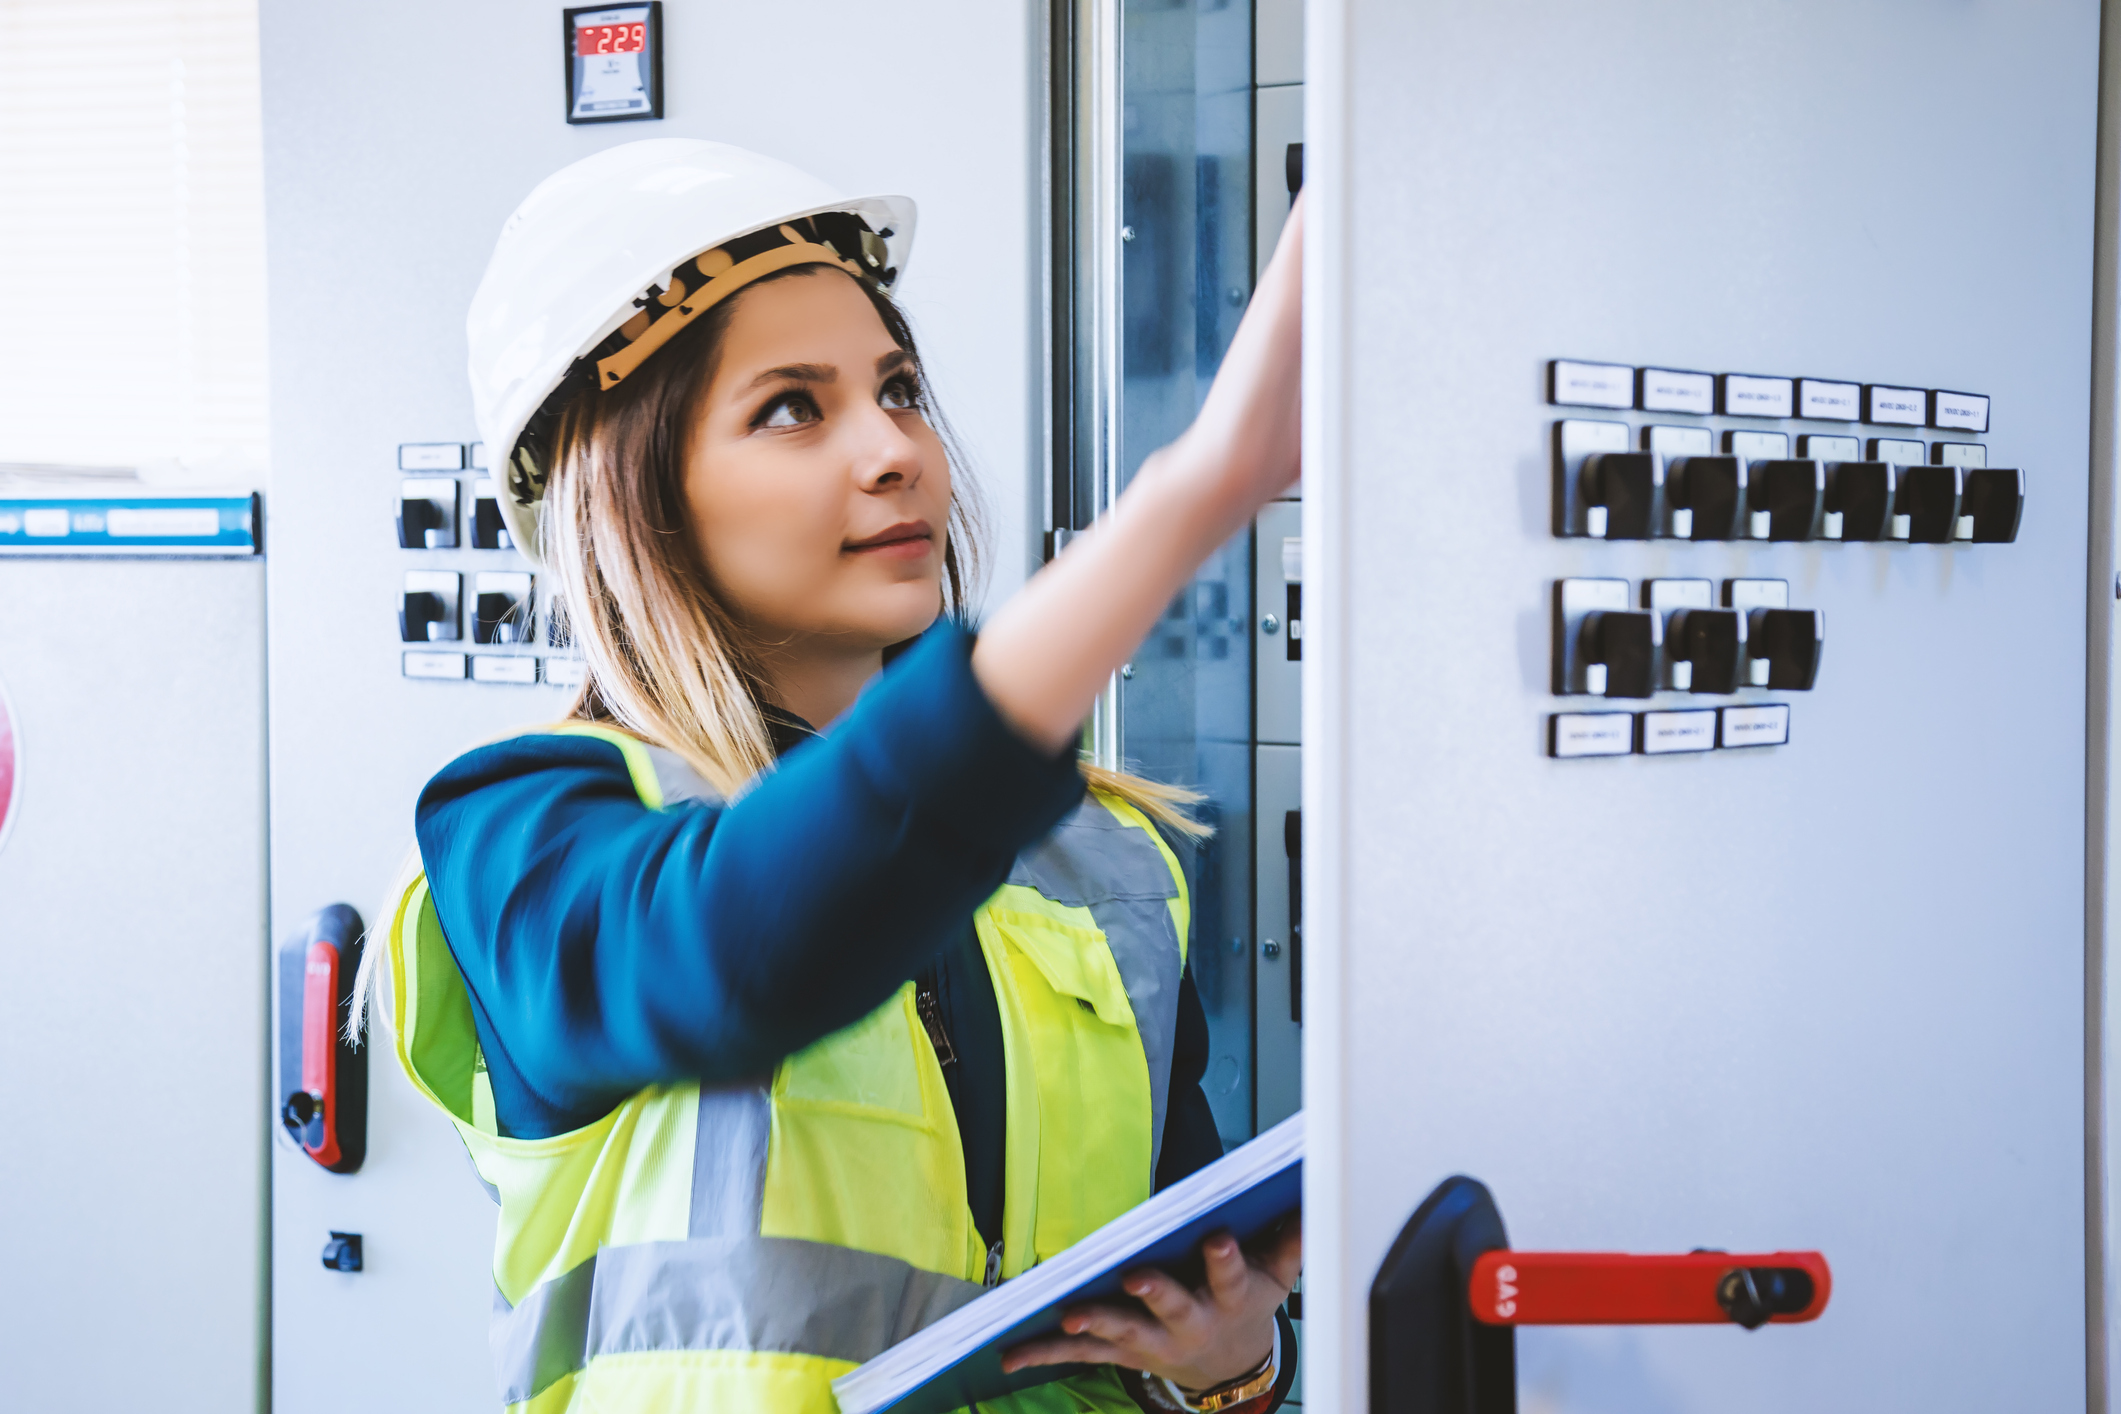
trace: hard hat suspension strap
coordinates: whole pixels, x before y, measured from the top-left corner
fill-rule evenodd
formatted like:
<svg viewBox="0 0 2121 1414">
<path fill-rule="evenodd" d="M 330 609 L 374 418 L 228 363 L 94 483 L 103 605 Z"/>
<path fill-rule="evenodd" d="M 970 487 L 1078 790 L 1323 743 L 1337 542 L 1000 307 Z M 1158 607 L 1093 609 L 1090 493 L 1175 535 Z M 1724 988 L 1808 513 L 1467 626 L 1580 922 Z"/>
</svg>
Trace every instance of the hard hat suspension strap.
<svg viewBox="0 0 2121 1414">
<path fill-rule="evenodd" d="M 597 361 L 599 389 L 616 387 L 651 355 L 702 314 L 739 289 L 766 276 L 802 264 L 827 264 L 843 269 L 860 280 L 875 277 L 828 245 L 806 240 L 785 224 L 779 231 L 789 242 L 730 265 L 727 253 L 719 246 L 673 271 L 670 288 L 649 303 L 620 332 L 625 333 L 645 318 L 645 324 L 626 346 Z M 706 283 L 688 291 L 683 280 L 697 270 Z M 658 306 L 666 307 L 660 317 L 655 313 Z"/>
</svg>

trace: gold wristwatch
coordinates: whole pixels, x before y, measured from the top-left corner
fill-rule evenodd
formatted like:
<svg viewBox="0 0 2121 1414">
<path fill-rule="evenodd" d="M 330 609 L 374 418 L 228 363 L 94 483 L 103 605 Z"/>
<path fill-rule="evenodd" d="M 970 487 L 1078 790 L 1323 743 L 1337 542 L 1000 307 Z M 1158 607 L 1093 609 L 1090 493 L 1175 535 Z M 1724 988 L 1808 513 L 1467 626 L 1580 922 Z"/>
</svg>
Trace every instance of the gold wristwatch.
<svg viewBox="0 0 2121 1414">
<path fill-rule="evenodd" d="M 1273 1389 L 1278 1371 L 1279 1335 L 1277 1330 L 1276 1341 L 1259 1367 L 1233 1380 L 1204 1391 L 1189 1390 L 1169 1381 L 1165 1382 L 1181 1400 L 1190 1414 L 1215 1414 L 1258 1398 Z"/>
</svg>

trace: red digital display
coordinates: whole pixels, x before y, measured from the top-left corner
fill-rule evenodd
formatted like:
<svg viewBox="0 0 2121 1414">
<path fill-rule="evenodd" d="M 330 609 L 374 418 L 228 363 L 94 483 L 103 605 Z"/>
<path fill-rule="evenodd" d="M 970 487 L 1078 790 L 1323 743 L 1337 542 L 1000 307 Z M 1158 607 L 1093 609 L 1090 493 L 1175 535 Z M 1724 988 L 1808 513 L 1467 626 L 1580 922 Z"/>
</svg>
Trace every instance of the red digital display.
<svg viewBox="0 0 2121 1414">
<path fill-rule="evenodd" d="M 575 51 L 578 56 L 630 53 L 642 52 L 645 48 L 645 23 L 639 23 L 585 26 L 576 28 Z"/>
</svg>

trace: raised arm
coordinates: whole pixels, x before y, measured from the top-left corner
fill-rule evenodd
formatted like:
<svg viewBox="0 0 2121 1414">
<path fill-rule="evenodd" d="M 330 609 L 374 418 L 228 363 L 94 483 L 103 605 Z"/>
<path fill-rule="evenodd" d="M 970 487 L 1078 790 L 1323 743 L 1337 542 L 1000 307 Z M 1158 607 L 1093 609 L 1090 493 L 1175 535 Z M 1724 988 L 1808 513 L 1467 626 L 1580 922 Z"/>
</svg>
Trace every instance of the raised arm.
<svg viewBox="0 0 2121 1414">
<path fill-rule="evenodd" d="M 986 625 L 973 657 L 973 670 L 1001 716 L 1031 743 L 1056 751 L 1074 737 L 1097 695 L 1205 559 L 1299 474 L 1302 202 L 1300 196 L 1196 422 L 1177 441 L 1151 456 L 1113 510 L 1071 543 Z"/>
</svg>

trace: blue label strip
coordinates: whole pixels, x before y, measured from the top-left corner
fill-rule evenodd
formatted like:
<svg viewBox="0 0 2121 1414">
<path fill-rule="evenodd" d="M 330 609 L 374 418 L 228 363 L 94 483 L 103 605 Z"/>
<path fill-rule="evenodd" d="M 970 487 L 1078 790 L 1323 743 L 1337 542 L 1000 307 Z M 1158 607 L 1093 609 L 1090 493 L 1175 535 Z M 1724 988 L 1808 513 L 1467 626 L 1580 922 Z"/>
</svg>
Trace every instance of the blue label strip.
<svg viewBox="0 0 2121 1414">
<path fill-rule="evenodd" d="M 0 555 L 250 555 L 259 552 L 259 497 L 196 498 L 176 497 L 115 497 L 0 500 Z"/>
</svg>

